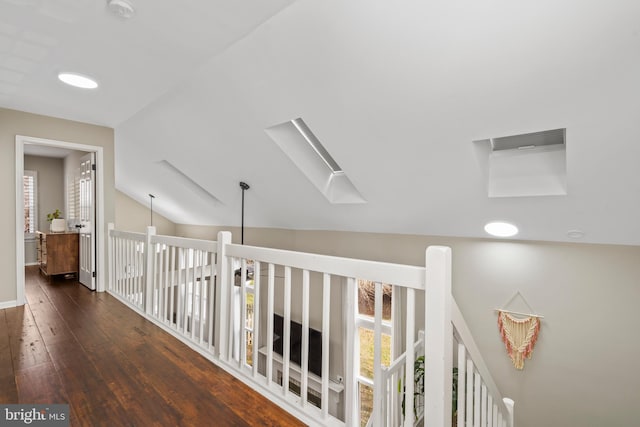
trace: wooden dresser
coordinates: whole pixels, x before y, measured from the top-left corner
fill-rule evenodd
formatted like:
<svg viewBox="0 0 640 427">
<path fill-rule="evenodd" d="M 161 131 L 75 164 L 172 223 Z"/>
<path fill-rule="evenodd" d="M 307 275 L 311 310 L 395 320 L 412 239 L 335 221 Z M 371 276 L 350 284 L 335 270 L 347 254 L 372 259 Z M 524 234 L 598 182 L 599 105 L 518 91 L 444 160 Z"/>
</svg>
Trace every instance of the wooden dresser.
<svg viewBox="0 0 640 427">
<path fill-rule="evenodd" d="M 37 231 L 37 258 L 40 269 L 45 275 L 54 275 L 75 273 L 77 276 L 79 269 L 79 233 L 46 233 Z"/>
</svg>

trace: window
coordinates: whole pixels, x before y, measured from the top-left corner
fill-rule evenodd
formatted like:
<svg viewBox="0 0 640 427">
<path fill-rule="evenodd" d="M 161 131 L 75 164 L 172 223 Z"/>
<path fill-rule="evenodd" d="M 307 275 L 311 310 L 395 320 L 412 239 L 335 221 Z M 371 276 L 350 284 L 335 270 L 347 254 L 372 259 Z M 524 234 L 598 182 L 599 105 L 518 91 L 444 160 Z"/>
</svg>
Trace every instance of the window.
<svg viewBox="0 0 640 427">
<path fill-rule="evenodd" d="M 38 228 L 37 213 L 37 172 L 35 171 L 25 170 L 23 176 L 24 209 L 24 229 L 25 237 L 32 237 Z"/>
<path fill-rule="evenodd" d="M 67 220 L 79 220 L 79 211 L 80 199 L 79 195 L 80 191 L 80 170 L 81 169 L 77 168 L 74 174 L 67 177 Z"/>
</svg>

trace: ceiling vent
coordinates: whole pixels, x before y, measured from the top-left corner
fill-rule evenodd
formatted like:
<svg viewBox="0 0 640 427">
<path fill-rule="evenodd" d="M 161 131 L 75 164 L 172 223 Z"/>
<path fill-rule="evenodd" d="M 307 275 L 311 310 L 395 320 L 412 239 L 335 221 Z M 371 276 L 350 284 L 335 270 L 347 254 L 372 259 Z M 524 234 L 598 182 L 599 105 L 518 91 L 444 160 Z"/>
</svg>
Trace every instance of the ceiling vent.
<svg viewBox="0 0 640 427">
<path fill-rule="evenodd" d="M 264 130 L 269 136 L 300 170 L 318 189 L 327 199 L 331 204 L 348 204 L 367 203 L 342 169 L 316 137 L 304 121 L 300 117 L 271 127 Z"/>
<path fill-rule="evenodd" d="M 566 128 L 545 131 L 509 136 L 492 138 L 478 142 L 488 141 L 489 148 L 488 169 L 488 194 L 489 198 L 510 197 L 545 196 L 567 195 L 566 176 Z"/>
<path fill-rule="evenodd" d="M 129 19 L 133 17 L 135 13 L 135 10 L 133 4 L 133 0 L 108 0 L 107 5 L 108 9 L 115 15 L 123 19 Z"/>
</svg>

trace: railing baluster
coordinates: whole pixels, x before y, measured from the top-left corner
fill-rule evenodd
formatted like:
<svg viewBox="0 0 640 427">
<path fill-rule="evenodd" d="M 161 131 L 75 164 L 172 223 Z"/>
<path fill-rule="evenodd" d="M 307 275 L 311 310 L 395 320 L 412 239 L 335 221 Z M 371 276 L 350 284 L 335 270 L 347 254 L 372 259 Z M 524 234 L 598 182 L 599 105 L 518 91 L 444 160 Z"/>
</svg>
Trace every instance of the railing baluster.
<svg viewBox="0 0 640 427">
<path fill-rule="evenodd" d="M 161 246 L 158 242 L 153 245 L 154 261 L 154 297 L 155 297 L 153 309 L 153 314 L 157 319 L 161 320 L 162 293 L 162 286 L 163 264 L 163 258 L 161 254 Z"/>
<path fill-rule="evenodd" d="M 121 253 L 123 265 L 124 266 L 122 278 L 122 296 L 125 300 L 128 299 L 127 286 L 128 286 L 129 276 L 131 273 L 129 269 L 127 258 L 127 242 L 124 238 L 121 241 Z"/>
<path fill-rule="evenodd" d="M 115 269 L 117 273 L 116 277 L 117 281 L 117 291 L 118 295 L 122 297 L 124 294 L 123 284 L 123 280 L 125 276 L 125 264 L 123 260 L 122 247 L 122 238 L 116 238 L 116 265 Z"/>
<path fill-rule="evenodd" d="M 380 384 L 382 376 L 381 366 L 382 330 L 382 284 L 376 281 L 375 286 L 374 311 L 374 371 L 373 375 L 374 384 Z M 373 393 L 373 409 L 372 414 L 375 427 L 381 426 L 382 420 L 382 390 L 380 386 L 374 386 Z"/>
<path fill-rule="evenodd" d="M 466 368 L 466 349 L 463 343 L 458 343 L 458 361 L 457 365 L 458 369 L 457 388 L 457 427 L 464 427 L 465 421 L 465 402 L 466 392 L 465 388 Z"/>
<path fill-rule="evenodd" d="M 260 262 L 256 260 L 254 262 L 254 271 L 253 275 L 254 283 L 254 293 L 253 316 L 253 335 L 252 358 L 252 373 L 254 378 L 256 378 L 258 374 L 258 352 L 260 341 L 260 297 L 261 293 L 260 270 Z"/>
<path fill-rule="evenodd" d="M 143 254 L 140 253 L 140 249 L 144 244 L 141 242 L 134 242 L 134 249 L 135 253 L 133 261 L 132 272 L 134 276 L 134 285 L 136 296 L 136 304 L 140 309 L 144 309 L 144 278 L 143 274 L 144 270 L 144 263 Z"/>
<path fill-rule="evenodd" d="M 208 325 L 208 350 L 211 351 L 214 345 L 213 341 L 214 339 L 214 321 L 216 314 L 214 306 L 215 296 L 215 288 L 217 271 L 217 267 L 215 261 L 215 253 L 209 252 L 207 256 L 208 262 L 210 266 L 210 273 L 208 283 L 208 302 L 209 300 L 208 319 L 207 323 Z"/>
<path fill-rule="evenodd" d="M 487 427 L 487 390 L 486 386 L 483 381 L 481 388 L 481 421 L 480 423 L 481 427 Z"/>
<path fill-rule="evenodd" d="M 474 427 L 480 427 L 480 416 L 481 402 L 480 404 L 481 396 L 481 379 L 480 374 L 476 371 L 474 374 Z"/>
<path fill-rule="evenodd" d="M 130 240 L 131 250 L 131 256 L 130 260 L 132 273 L 132 301 L 137 307 L 141 303 L 139 302 L 138 287 L 138 277 L 136 269 L 137 253 L 137 242 Z"/>
<path fill-rule="evenodd" d="M 170 253 L 171 275 L 170 284 L 171 282 L 169 317 L 170 315 L 170 324 L 172 328 L 177 328 L 177 318 L 175 315 L 175 303 L 176 289 L 178 289 L 176 285 L 176 272 L 177 268 L 176 261 L 176 255 L 175 246 L 172 245 Z"/>
<path fill-rule="evenodd" d="M 322 328 L 322 408 L 323 418 L 327 419 L 329 414 L 328 410 L 329 406 L 329 378 L 330 324 L 330 305 L 331 291 L 330 293 L 331 277 L 328 273 L 323 273 L 323 281 Z"/>
<path fill-rule="evenodd" d="M 136 246 L 137 242 L 133 241 L 134 240 L 129 240 L 129 263 L 131 271 L 131 289 L 130 300 L 134 305 L 138 306 L 137 283 L 137 277 L 135 273 Z"/>
<path fill-rule="evenodd" d="M 275 275 L 275 269 L 274 264 L 270 263 L 268 265 L 268 291 L 267 314 L 267 346 L 266 375 L 267 386 L 271 384 L 273 377 L 273 345 L 274 339 L 273 335 L 274 323 Z"/>
<path fill-rule="evenodd" d="M 493 408 L 494 406 L 493 401 L 493 397 L 489 394 L 488 393 L 487 400 L 487 427 L 492 427 L 493 425 Z"/>
<path fill-rule="evenodd" d="M 301 405 L 304 409 L 307 403 L 308 383 L 308 377 L 309 337 L 309 270 L 303 270 L 302 293 L 302 328 L 301 367 L 301 385 L 300 389 Z"/>
<path fill-rule="evenodd" d="M 291 330 L 290 326 L 291 318 L 291 267 L 285 265 L 284 272 L 284 308 L 283 331 L 283 337 L 282 341 L 283 347 L 283 368 L 282 377 L 283 395 L 286 396 L 289 389 L 289 379 L 290 357 L 290 348 Z"/>
<path fill-rule="evenodd" d="M 247 264 L 245 258 L 242 258 L 240 265 L 240 285 L 239 289 L 240 295 L 239 299 L 240 301 L 240 324 L 238 325 L 239 337 L 238 335 L 239 343 L 239 351 L 240 353 L 238 367 L 241 370 L 246 363 L 246 346 L 247 342 L 246 331 L 246 283 L 247 278 L 246 273 Z"/>
<path fill-rule="evenodd" d="M 406 296 L 406 304 L 407 308 L 406 319 L 406 335 L 405 339 L 406 343 L 405 376 L 405 410 L 404 427 L 413 427 L 414 401 L 413 397 L 415 384 L 414 371 L 415 355 L 413 345 L 415 341 L 415 293 L 413 289 L 407 289 Z M 382 294 L 378 298 L 377 291 L 377 283 L 376 285 L 376 304 L 378 299 L 382 300 Z M 376 312 L 376 328 L 378 322 Z"/>
<path fill-rule="evenodd" d="M 140 257 L 139 242 L 134 242 L 134 253 L 132 265 L 134 277 L 135 299 L 135 303 L 138 307 L 142 307 L 142 290 L 140 273 Z"/>
<path fill-rule="evenodd" d="M 189 250 L 190 280 L 191 297 L 190 306 L 190 319 L 189 323 L 190 329 L 190 337 L 193 342 L 195 335 L 195 321 L 196 307 L 198 306 L 196 302 L 196 262 L 195 251 L 192 247 Z"/>
<path fill-rule="evenodd" d="M 200 291 L 199 296 L 200 300 L 199 321 L 199 344 L 202 345 L 204 341 L 204 332 L 206 319 L 208 315 L 205 310 L 206 310 L 206 297 L 205 299 L 206 292 L 205 269 L 205 254 L 203 250 L 198 250 L 199 254 L 200 264 L 199 270 L 200 274 L 199 278 L 200 286 L 199 284 Z"/>
<path fill-rule="evenodd" d="M 176 323 L 179 323 L 178 328 L 183 334 L 187 332 L 186 326 L 186 312 L 185 303 L 187 295 L 186 278 L 184 281 L 182 272 L 184 271 L 186 265 L 185 263 L 184 248 L 178 248 L 178 308 L 176 316 Z"/>
<path fill-rule="evenodd" d="M 474 408 L 473 404 L 474 400 L 474 367 L 473 362 L 470 358 L 467 360 L 466 381 L 466 427 L 473 427 L 474 412 Z"/>
<path fill-rule="evenodd" d="M 162 320 L 164 323 L 168 323 L 169 299 L 170 273 L 171 273 L 170 264 L 170 247 L 163 244 L 164 259 L 165 257 L 164 267 L 164 282 L 163 291 L 164 295 L 162 315 Z"/>
<path fill-rule="evenodd" d="M 346 347 L 344 355 L 345 375 L 345 425 L 352 426 L 359 422 L 359 397 L 358 399 L 359 388 L 357 379 L 359 355 L 356 355 L 356 341 L 358 334 L 355 326 L 356 322 L 357 286 L 355 278 L 351 277 L 347 279 L 347 285 L 344 290 L 346 294 L 343 300 L 346 307 L 345 311 L 346 315 L 344 323 L 344 335 L 346 338 Z"/>
<path fill-rule="evenodd" d="M 113 291 L 112 285 L 114 284 L 113 275 L 114 268 L 113 261 L 114 257 L 113 252 L 113 238 L 111 235 L 114 228 L 114 223 L 108 223 L 107 226 L 107 268 L 109 280 L 107 283 L 106 289 L 109 291 Z"/>
<path fill-rule="evenodd" d="M 129 269 L 127 276 L 126 287 L 126 299 L 130 301 L 131 302 L 132 301 L 131 294 L 131 267 L 130 263 L 131 255 L 130 257 L 131 249 L 131 243 L 128 239 L 125 244 L 126 249 L 125 252 L 125 257 L 128 269 Z"/>
<path fill-rule="evenodd" d="M 160 321 L 164 322 L 166 318 L 167 308 L 167 293 L 165 292 L 167 288 L 167 270 L 165 264 L 165 252 L 162 243 L 156 243 L 157 248 L 156 251 L 158 255 L 158 259 L 159 263 L 158 268 L 158 318 Z"/>
<path fill-rule="evenodd" d="M 124 274 L 124 271 L 120 271 L 124 269 L 124 263 L 122 262 L 121 249 L 121 238 L 114 238 L 115 256 L 116 261 L 114 267 L 114 273 L 113 278 L 115 281 L 115 287 L 116 293 L 120 296 L 122 296 L 122 278 Z"/>
<path fill-rule="evenodd" d="M 126 282 L 128 273 L 126 263 L 126 252 L 125 254 L 126 243 L 124 239 L 119 239 L 119 253 L 121 261 L 121 265 L 122 267 L 120 273 L 120 296 L 124 299 L 126 299 Z"/>
</svg>

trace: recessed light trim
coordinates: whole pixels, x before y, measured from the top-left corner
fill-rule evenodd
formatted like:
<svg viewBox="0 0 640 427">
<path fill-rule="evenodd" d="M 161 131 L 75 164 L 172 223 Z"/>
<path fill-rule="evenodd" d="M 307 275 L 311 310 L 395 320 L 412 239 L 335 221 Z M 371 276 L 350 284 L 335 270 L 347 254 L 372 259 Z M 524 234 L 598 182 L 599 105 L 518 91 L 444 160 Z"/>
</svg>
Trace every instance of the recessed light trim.
<svg viewBox="0 0 640 427">
<path fill-rule="evenodd" d="M 487 233 L 495 237 L 511 237 L 515 235 L 519 232 L 518 228 L 514 225 L 510 223 L 498 221 L 491 222 L 486 224 L 484 228 Z"/>
<path fill-rule="evenodd" d="M 567 236 L 572 239 L 580 239 L 584 237 L 585 233 L 584 231 L 575 229 L 577 230 L 570 230 L 567 232 Z"/>
<path fill-rule="evenodd" d="M 71 86 L 84 89 L 95 89 L 99 86 L 96 80 L 90 77 L 78 73 L 68 72 L 62 72 L 58 74 L 58 79 L 64 83 Z"/>
</svg>

